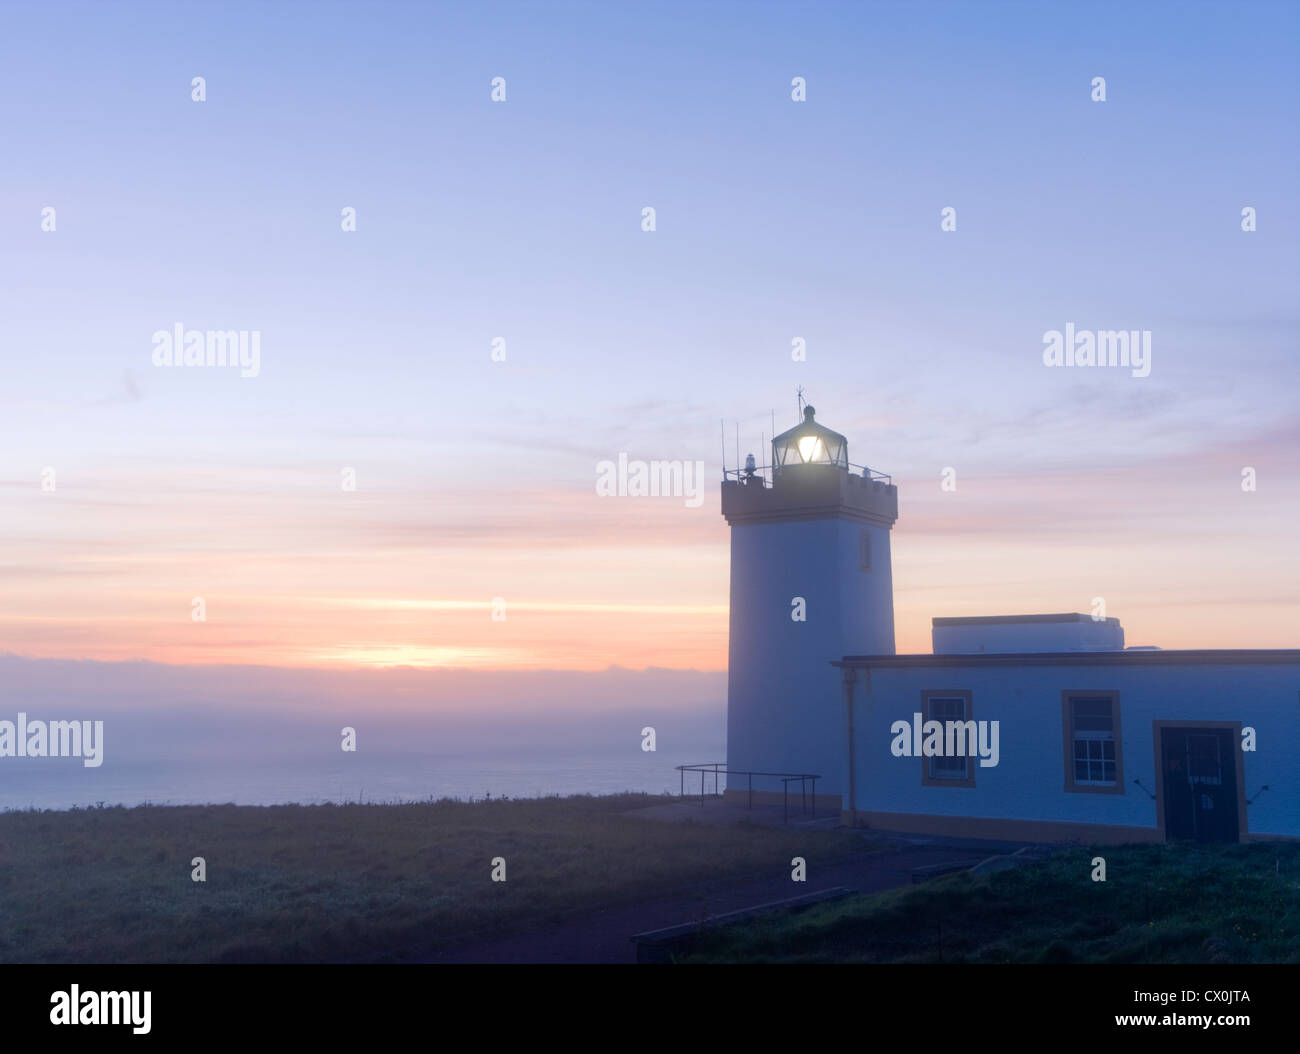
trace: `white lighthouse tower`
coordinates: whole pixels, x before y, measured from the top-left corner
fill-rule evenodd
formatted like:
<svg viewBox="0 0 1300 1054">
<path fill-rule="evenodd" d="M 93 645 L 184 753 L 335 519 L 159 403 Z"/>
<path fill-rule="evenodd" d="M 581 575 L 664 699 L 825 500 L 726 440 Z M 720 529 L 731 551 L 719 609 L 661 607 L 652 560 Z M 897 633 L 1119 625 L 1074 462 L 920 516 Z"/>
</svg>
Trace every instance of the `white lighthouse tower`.
<svg viewBox="0 0 1300 1054">
<path fill-rule="evenodd" d="M 890 545 L 890 531 L 897 517 L 897 491 L 888 476 L 849 463 L 846 437 L 815 422 L 813 406 L 806 406 L 802 423 L 772 440 L 771 465 L 758 470 L 750 457 L 746 469 L 723 473 L 721 509 L 731 528 L 730 624 L 727 739 L 728 796 L 745 795 L 750 781 L 736 772 L 817 774 L 817 794 L 840 794 L 846 744 L 846 717 L 838 678 L 830 663 L 849 655 L 887 655 L 895 652 Z M 754 776 L 753 790 L 781 794 L 780 778 Z"/>
</svg>

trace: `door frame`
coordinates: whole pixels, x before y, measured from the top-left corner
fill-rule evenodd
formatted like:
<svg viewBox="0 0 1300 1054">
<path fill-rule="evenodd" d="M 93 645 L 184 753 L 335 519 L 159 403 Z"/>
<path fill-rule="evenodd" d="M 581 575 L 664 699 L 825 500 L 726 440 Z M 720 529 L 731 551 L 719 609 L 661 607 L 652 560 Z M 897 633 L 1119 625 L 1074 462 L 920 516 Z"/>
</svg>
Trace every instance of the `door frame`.
<svg viewBox="0 0 1300 1054">
<path fill-rule="evenodd" d="M 1157 826 L 1160 841 L 1167 841 L 1165 813 L 1163 746 L 1163 729 L 1168 728 L 1186 728 L 1227 729 L 1233 732 L 1233 752 L 1236 781 L 1238 825 L 1238 844 L 1246 842 L 1248 833 L 1245 790 L 1244 753 L 1241 748 L 1241 733 L 1242 725 L 1240 721 L 1186 720 L 1153 720 L 1153 738 L 1155 767 Z"/>
</svg>

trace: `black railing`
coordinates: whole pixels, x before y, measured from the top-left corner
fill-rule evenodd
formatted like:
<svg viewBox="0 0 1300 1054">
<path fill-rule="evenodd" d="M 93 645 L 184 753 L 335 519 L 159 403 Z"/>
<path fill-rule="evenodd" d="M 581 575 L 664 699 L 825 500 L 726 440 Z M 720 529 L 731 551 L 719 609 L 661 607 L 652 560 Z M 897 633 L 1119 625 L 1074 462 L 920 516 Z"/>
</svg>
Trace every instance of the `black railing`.
<svg viewBox="0 0 1300 1054">
<path fill-rule="evenodd" d="M 761 481 L 766 485 L 770 485 L 777 474 L 782 470 L 782 466 L 763 465 L 750 469 L 743 468 L 731 469 L 723 468 L 723 480 L 732 480 L 744 483 L 750 480 Z M 892 486 L 892 475 L 846 461 L 835 462 L 815 463 L 816 464 L 836 464 L 840 467 L 848 469 L 852 473 L 854 469 L 865 479 L 871 482 L 879 482 Z M 802 467 L 802 463 L 791 462 L 785 468 Z"/>
<path fill-rule="evenodd" d="M 711 773 L 714 777 L 713 797 L 719 796 L 719 775 L 744 776 L 748 778 L 748 808 L 753 808 L 753 776 L 780 778 L 783 785 L 783 820 L 788 823 L 789 803 L 789 783 L 799 780 L 801 813 L 808 811 L 808 784 L 811 780 L 811 815 L 815 820 L 816 796 L 816 781 L 821 777 L 816 774 L 751 771 L 747 770 L 728 770 L 725 763 L 705 763 L 701 764 L 675 766 L 680 774 L 680 797 L 685 798 L 685 772 L 700 772 L 700 804 L 705 802 L 707 776 Z"/>
</svg>

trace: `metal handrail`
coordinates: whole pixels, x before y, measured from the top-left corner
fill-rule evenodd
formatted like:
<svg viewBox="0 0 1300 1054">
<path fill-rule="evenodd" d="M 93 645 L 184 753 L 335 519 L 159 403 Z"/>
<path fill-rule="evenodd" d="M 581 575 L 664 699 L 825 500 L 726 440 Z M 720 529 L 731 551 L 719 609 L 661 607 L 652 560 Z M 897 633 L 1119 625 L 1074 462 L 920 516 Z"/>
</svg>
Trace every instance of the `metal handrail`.
<svg viewBox="0 0 1300 1054">
<path fill-rule="evenodd" d="M 752 781 L 754 776 L 780 777 L 783 787 L 783 822 L 788 822 L 789 800 L 789 783 L 799 780 L 801 787 L 801 813 L 808 811 L 807 800 L 807 781 L 812 781 L 812 818 L 816 819 L 816 781 L 822 777 L 818 774 L 775 772 L 768 772 L 753 770 L 729 770 L 724 762 L 715 762 L 675 766 L 680 774 L 680 797 L 685 798 L 684 780 L 686 771 L 699 772 L 701 776 L 700 803 L 704 804 L 706 789 L 706 776 L 711 772 L 714 776 L 714 796 L 719 796 L 718 779 L 719 774 L 743 776 L 748 777 L 748 809 L 753 807 L 753 788 Z"/>
<path fill-rule="evenodd" d="M 762 465 L 757 466 L 752 470 L 742 468 L 736 469 L 728 469 L 724 467 L 723 474 L 724 480 L 733 479 L 743 482 L 746 478 L 761 478 L 765 483 L 770 482 L 774 475 L 781 470 L 781 466 Z M 845 467 L 851 472 L 856 469 L 861 476 L 872 482 L 879 481 L 892 486 L 892 475 L 850 462 L 841 462 L 839 467 Z M 787 465 L 785 468 L 795 467 Z"/>
</svg>

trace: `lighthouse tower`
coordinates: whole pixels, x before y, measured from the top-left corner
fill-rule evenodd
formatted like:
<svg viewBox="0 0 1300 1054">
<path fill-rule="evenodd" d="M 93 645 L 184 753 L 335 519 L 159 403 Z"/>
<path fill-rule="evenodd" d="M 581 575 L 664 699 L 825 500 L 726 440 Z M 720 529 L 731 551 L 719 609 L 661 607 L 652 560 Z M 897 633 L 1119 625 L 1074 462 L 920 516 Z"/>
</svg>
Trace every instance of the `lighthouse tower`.
<svg viewBox="0 0 1300 1054">
<path fill-rule="evenodd" d="M 888 476 L 849 464 L 846 437 L 817 423 L 813 406 L 806 406 L 802 423 L 772 440 L 771 463 L 764 474 L 749 457 L 745 469 L 725 473 L 720 507 L 731 529 L 729 672 L 727 722 L 728 795 L 747 794 L 749 779 L 735 775 L 738 771 L 818 774 L 817 793 L 840 794 L 846 747 L 846 720 L 839 678 L 830 663 L 848 655 L 893 654 L 895 650 L 889 532 L 897 517 L 897 491 Z M 753 790 L 781 793 L 780 779 L 754 776 Z"/>
</svg>

